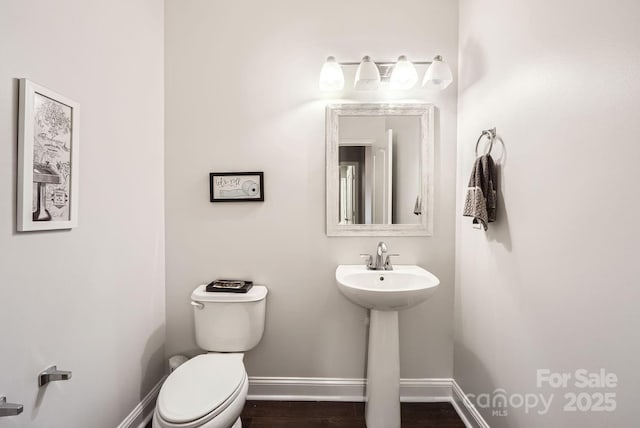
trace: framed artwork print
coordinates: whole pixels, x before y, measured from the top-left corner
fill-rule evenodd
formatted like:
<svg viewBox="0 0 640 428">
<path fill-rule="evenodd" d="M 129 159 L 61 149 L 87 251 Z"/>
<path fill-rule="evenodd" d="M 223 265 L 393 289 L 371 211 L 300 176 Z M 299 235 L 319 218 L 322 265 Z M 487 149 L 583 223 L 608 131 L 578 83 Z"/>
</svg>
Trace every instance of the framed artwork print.
<svg viewBox="0 0 640 428">
<path fill-rule="evenodd" d="M 78 218 L 79 104 L 65 97 L 26 79 L 20 79 L 18 145 L 17 231 L 31 231 L 61 229 L 69 229 L 77 226 Z"/>
<path fill-rule="evenodd" d="M 254 201 L 264 201 L 264 176 L 263 172 L 222 172 L 218 173 L 212 172 L 210 175 L 210 202 L 231 202 Z"/>
</svg>

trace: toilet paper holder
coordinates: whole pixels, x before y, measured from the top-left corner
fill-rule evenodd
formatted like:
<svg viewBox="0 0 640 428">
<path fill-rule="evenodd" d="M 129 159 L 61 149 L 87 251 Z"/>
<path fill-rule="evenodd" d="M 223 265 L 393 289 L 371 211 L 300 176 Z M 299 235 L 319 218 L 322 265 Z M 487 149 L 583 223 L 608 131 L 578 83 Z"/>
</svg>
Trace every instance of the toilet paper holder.
<svg viewBox="0 0 640 428">
<path fill-rule="evenodd" d="M 14 416 L 19 414 L 23 412 L 23 404 L 7 403 L 5 396 L 0 396 L 0 417 L 10 416 Z"/>
<path fill-rule="evenodd" d="M 39 388 L 53 381 L 58 381 L 69 380 L 72 376 L 72 372 L 68 371 L 58 370 L 56 365 L 52 365 L 43 371 L 38 375 L 38 382 Z"/>
</svg>

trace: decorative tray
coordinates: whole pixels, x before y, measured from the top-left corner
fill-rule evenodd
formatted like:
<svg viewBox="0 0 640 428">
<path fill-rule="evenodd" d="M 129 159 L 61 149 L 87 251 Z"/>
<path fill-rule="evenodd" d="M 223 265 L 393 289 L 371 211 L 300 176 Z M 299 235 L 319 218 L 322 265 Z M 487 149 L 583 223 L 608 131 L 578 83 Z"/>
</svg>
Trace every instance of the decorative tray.
<svg viewBox="0 0 640 428">
<path fill-rule="evenodd" d="M 222 279 L 218 279 L 213 281 L 206 286 L 206 292 L 224 292 L 243 293 L 247 293 L 251 289 L 253 285 L 253 281 L 238 280 Z"/>
</svg>

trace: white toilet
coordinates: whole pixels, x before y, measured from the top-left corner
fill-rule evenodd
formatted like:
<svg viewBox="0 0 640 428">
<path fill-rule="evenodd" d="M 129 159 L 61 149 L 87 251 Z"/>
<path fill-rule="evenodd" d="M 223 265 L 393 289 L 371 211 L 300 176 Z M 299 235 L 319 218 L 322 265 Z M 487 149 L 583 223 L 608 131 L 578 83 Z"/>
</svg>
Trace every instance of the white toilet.
<svg viewBox="0 0 640 428">
<path fill-rule="evenodd" d="M 191 295 L 194 312 L 196 340 L 198 346 L 209 352 L 188 360 L 169 375 L 161 388 L 153 417 L 153 428 L 241 428 L 240 415 L 244 406 L 248 389 L 248 379 L 243 363 L 243 352 L 250 350 L 258 344 L 263 334 L 265 319 L 265 300 L 268 290 L 263 286 L 254 286 L 246 294 L 236 293 L 205 292 L 205 285 L 200 285 Z"/>
</svg>

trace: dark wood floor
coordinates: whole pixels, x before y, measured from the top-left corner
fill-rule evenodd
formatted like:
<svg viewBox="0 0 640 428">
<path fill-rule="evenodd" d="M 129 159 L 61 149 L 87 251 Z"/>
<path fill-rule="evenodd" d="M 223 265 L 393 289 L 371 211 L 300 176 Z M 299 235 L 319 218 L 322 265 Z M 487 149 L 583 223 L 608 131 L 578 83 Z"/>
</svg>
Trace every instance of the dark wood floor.
<svg viewBox="0 0 640 428">
<path fill-rule="evenodd" d="M 364 411 L 364 403 L 340 402 L 293 402 L 271 401 L 247 401 L 241 417 L 243 424 L 243 428 L 342 428 L 365 428 Z M 450 403 L 401 403 L 402 428 L 466 428 Z"/>
<path fill-rule="evenodd" d="M 364 403 L 342 402 L 302 402 L 280 401 L 247 401 L 241 416 L 243 428 L 365 428 L 364 413 Z M 450 403 L 401 403 L 402 428 L 465 428 L 464 424 Z M 151 423 L 146 427 L 151 428 Z"/>
</svg>

